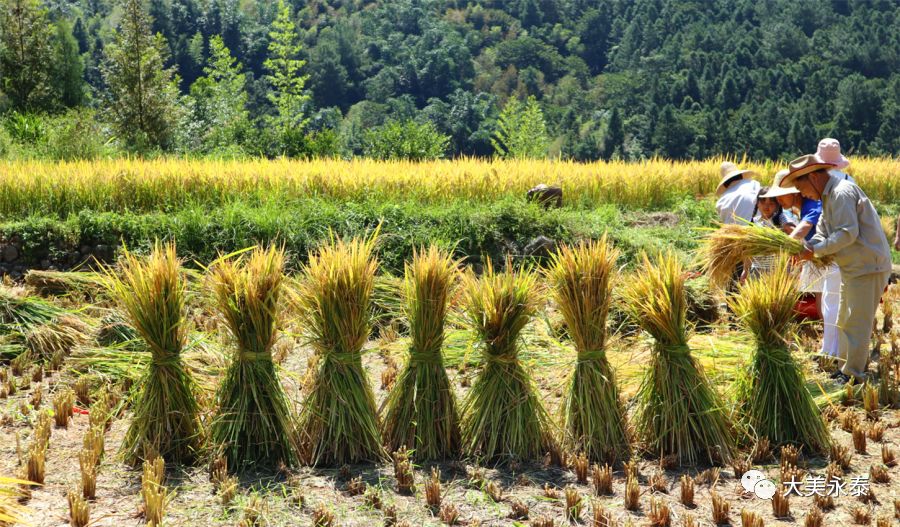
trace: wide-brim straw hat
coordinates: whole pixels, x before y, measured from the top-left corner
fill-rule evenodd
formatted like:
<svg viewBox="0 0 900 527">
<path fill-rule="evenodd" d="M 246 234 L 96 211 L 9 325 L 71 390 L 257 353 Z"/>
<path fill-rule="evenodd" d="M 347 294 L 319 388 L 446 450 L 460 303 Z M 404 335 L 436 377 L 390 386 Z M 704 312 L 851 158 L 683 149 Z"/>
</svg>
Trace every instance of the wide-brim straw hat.
<svg viewBox="0 0 900 527">
<path fill-rule="evenodd" d="M 725 190 L 725 183 L 738 176 L 742 176 L 742 179 L 751 179 L 754 177 L 758 177 L 758 175 L 755 171 L 747 169 L 741 170 L 733 163 L 727 161 L 722 163 L 720 170 L 721 178 L 716 190 L 717 196 L 720 196 Z"/>
<path fill-rule="evenodd" d="M 835 169 L 842 170 L 850 165 L 850 161 L 842 155 L 839 140 L 832 138 L 823 138 L 818 144 L 815 156 L 820 162 L 833 164 Z"/>
<path fill-rule="evenodd" d="M 783 186 L 783 181 L 790 171 L 787 169 L 779 170 L 775 175 L 774 180 L 772 185 L 767 192 L 759 196 L 761 198 L 775 198 L 781 196 L 799 193 L 799 190 L 791 186 L 787 187 Z"/>
<path fill-rule="evenodd" d="M 792 160 L 789 164 L 789 173 L 782 179 L 781 186 L 794 186 L 795 182 L 798 178 L 816 171 L 832 169 L 836 166 L 831 163 L 825 163 L 818 159 L 816 155 L 808 154 Z"/>
</svg>

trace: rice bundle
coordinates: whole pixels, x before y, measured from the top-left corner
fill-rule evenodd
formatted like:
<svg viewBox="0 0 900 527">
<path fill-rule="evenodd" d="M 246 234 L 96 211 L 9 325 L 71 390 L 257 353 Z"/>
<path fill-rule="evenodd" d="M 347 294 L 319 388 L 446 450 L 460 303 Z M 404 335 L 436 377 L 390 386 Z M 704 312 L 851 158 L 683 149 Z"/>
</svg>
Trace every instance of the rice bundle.
<svg viewBox="0 0 900 527">
<path fill-rule="evenodd" d="M 29 270 L 24 277 L 25 283 L 39 294 L 45 296 L 63 296 L 75 293 L 90 298 L 99 297 L 105 290 L 102 274 L 93 272 L 70 272 Z"/>
<path fill-rule="evenodd" d="M 740 285 L 735 294 L 729 297 L 728 302 L 741 324 L 753 335 L 756 347 L 754 356 L 737 391 L 737 398 L 744 410 L 746 419 L 756 433 L 779 445 L 791 444 L 804 447 L 807 452 L 826 452 L 830 445 L 830 437 L 819 410 L 806 386 L 803 370 L 790 352 L 790 343 L 794 334 L 795 324 L 794 307 L 800 295 L 796 278 L 789 272 L 786 258 L 782 258 L 771 271 Z"/>
<path fill-rule="evenodd" d="M 184 365 L 182 355 L 186 343 L 187 325 L 184 315 L 185 283 L 174 244 L 161 245 L 157 243 L 149 256 L 142 258 L 126 251 L 122 260 L 120 274 L 115 274 L 112 269 L 107 270 L 111 291 L 121 304 L 131 323 L 146 343 L 151 355 L 150 363 L 145 372 L 133 405 L 133 417 L 123 443 L 126 460 L 133 463 L 150 456 L 161 455 L 173 461 L 186 462 L 193 460 L 199 447 L 201 430 L 198 418 L 198 405 L 194 393 L 194 381 Z"/>
<path fill-rule="evenodd" d="M 778 254 L 784 252 L 796 256 L 805 250 L 803 241 L 794 239 L 778 229 L 774 229 L 754 224 L 739 225 L 726 223 L 706 236 L 700 251 L 701 262 L 713 285 L 721 285 L 729 282 L 738 264 L 756 257 Z M 828 266 L 833 258 L 825 257 L 812 259 L 815 264 L 822 267 Z"/>
<path fill-rule="evenodd" d="M 550 421 L 531 379 L 518 356 L 518 340 L 523 329 L 536 313 L 538 306 L 536 275 L 527 268 L 514 269 L 507 259 L 507 272 L 496 272 L 489 259 L 480 278 L 470 271 L 464 277 L 465 316 L 479 339 L 484 359 L 484 366 L 473 384 L 463 408 L 463 448 L 467 454 L 493 460 L 502 456 L 520 459 L 535 459 L 553 445 L 549 431 Z"/>
<path fill-rule="evenodd" d="M 6 325 L 9 330 L 25 331 L 49 322 L 58 317 L 65 314 L 65 310 L 39 297 L 19 295 L 5 287 L 0 287 L 0 324 Z"/>
<path fill-rule="evenodd" d="M 682 464 L 695 464 L 704 456 L 709 462 L 730 461 L 734 448 L 734 440 L 731 427 L 719 397 L 710 385 L 699 363 L 692 357 L 688 344 L 688 328 L 686 322 L 685 273 L 675 253 L 660 254 L 654 262 L 645 254 L 640 268 L 621 291 L 629 317 L 654 338 L 654 343 L 649 364 L 638 393 L 638 407 L 635 424 L 652 454 L 660 458 L 674 456 Z"/>
<path fill-rule="evenodd" d="M 284 277 L 284 250 L 272 247 L 253 251 L 248 258 L 221 261 L 212 268 L 211 277 L 218 308 L 238 347 L 217 394 L 218 413 L 211 427 L 211 439 L 223 449 L 229 467 L 239 468 L 247 464 L 275 467 L 281 464 L 291 466 L 297 464 L 297 446 L 291 412 L 272 359 L 272 348 L 278 336 Z"/>
<path fill-rule="evenodd" d="M 443 365 L 442 350 L 444 339 L 444 326 L 452 288 L 457 277 L 459 264 L 450 254 L 432 246 L 426 251 L 414 251 L 412 264 L 406 264 L 405 281 L 406 313 L 410 327 L 411 342 L 408 360 L 386 401 L 383 436 L 390 452 L 397 451 L 405 445 L 413 446 L 417 458 L 421 460 L 443 459 L 458 454 L 460 445 L 459 420 L 453 390 Z"/>
<path fill-rule="evenodd" d="M 301 325 L 307 333 L 318 358 L 310 390 L 299 418 L 304 461 L 317 465 L 331 465 L 384 459 L 374 395 L 361 361 L 362 350 L 369 336 L 371 325 L 371 299 L 377 262 L 372 256 L 377 233 L 367 240 L 335 241 L 311 254 L 295 293 Z"/>
<path fill-rule="evenodd" d="M 606 325 L 616 271 L 617 251 L 608 243 L 605 234 L 600 240 L 580 244 L 574 248 L 563 245 L 553 256 L 546 274 L 552 287 L 553 297 L 564 319 L 570 336 L 578 354 L 576 366 L 569 384 L 569 390 L 563 406 L 564 428 L 567 432 L 570 450 L 583 452 L 592 459 L 612 464 L 630 458 L 631 450 L 625 412 L 605 350 L 607 334 Z"/>
</svg>

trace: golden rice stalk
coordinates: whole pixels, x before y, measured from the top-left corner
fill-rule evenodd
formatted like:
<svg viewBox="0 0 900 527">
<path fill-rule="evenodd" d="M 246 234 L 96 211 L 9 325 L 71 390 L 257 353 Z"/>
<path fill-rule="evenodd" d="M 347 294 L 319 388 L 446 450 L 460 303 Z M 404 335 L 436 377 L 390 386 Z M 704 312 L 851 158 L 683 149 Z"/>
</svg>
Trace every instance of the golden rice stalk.
<svg viewBox="0 0 900 527">
<path fill-rule="evenodd" d="M 256 249 L 246 257 L 219 261 L 211 268 L 211 279 L 218 309 L 236 344 L 235 353 L 217 395 L 218 403 L 217 414 L 211 426 L 211 438 L 224 452 L 230 466 L 241 471 L 246 465 L 276 467 L 282 464 L 293 467 L 297 462 L 298 445 L 292 413 L 272 359 L 272 348 L 277 339 L 283 305 L 284 250 L 273 247 Z"/>
<path fill-rule="evenodd" d="M 405 281 L 406 314 L 409 324 L 411 341 L 408 360 L 387 398 L 383 432 L 385 444 L 392 451 L 404 445 L 413 445 L 418 460 L 433 460 L 457 456 L 460 446 L 460 424 L 454 393 L 443 364 L 442 351 L 445 323 L 453 289 L 458 276 L 459 261 L 452 258 L 450 253 L 431 245 L 428 249 L 414 251 L 412 262 L 406 264 Z"/>
<path fill-rule="evenodd" d="M 369 239 L 337 240 L 323 246 L 310 255 L 295 293 L 300 322 L 319 358 L 309 394 L 299 416 L 303 459 L 313 465 L 337 465 L 382 459 L 386 455 L 383 449 L 373 390 L 362 364 L 361 353 L 371 330 L 371 299 L 377 262 L 373 255 L 378 230 Z"/>
<path fill-rule="evenodd" d="M 166 509 L 173 496 L 164 485 L 165 471 L 165 460 L 158 456 L 150 460 L 144 460 L 141 488 L 141 494 L 144 516 L 147 521 L 148 526 L 161 526 Z"/>
<path fill-rule="evenodd" d="M 110 268 L 106 270 L 111 291 L 122 306 L 131 323 L 149 348 L 151 359 L 133 404 L 133 416 L 122 446 L 127 462 L 135 463 L 150 453 L 164 456 L 173 461 L 190 462 L 195 458 L 200 445 L 201 427 L 199 420 L 194 380 L 183 363 L 182 352 L 186 344 L 188 326 L 185 316 L 186 282 L 174 244 L 156 243 L 150 255 L 143 258 L 126 251 L 123 257 L 119 274 Z"/>
<path fill-rule="evenodd" d="M 724 285 L 730 281 L 737 265 L 754 257 L 776 255 L 783 252 L 792 255 L 797 255 L 804 251 L 804 242 L 792 238 L 780 230 L 769 228 L 754 224 L 739 225 L 735 224 L 726 224 L 710 232 L 705 238 L 700 250 L 700 260 L 713 285 Z M 825 267 L 831 263 L 831 257 L 813 259 L 817 265 Z"/>
<path fill-rule="evenodd" d="M 463 286 L 466 319 L 477 336 L 484 360 L 484 365 L 469 392 L 463 408 L 463 447 L 466 454 L 492 459 L 503 457 L 518 459 L 537 459 L 554 445 L 550 432 L 550 420 L 529 374 L 518 357 L 520 336 L 523 329 L 534 316 L 538 308 L 537 275 L 527 268 L 515 269 L 508 258 L 506 272 L 497 272 L 489 259 L 480 278 L 470 271 L 464 275 Z"/>
<path fill-rule="evenodd" d="M 33 485 L 32 482 L 14 478 L 0 477 L 0 525 L 15 525 L 24 521 L 28 509 L 18 504 L 18 499 L 21 494 L 21 487 Z"/>
<path fill-rule="evenodd" d="M 73 490 L 69 490 L 67 494 L 67 500 L 69 508 L 69 524 L 73 527 L 87 527 L 90 522 L 90 511 L 88 503 L 85 498 Z"/>
<path fill-rule="evenodd" d="M 768 438 L 776 446 L 799 445 L 807 452 L 827 452 L 831 443 L 830 435 L 821 413 L 808 389 L 802 369 L 790 351 L 795 329 L 794 307 L 800 296 L 796 278 L 789 270 L 787 258 L 781 257 L 771 271 L 741 284 L 734 294 L 729 296 L 728 302 L 740 323 L 753 336 L 755 343 L 755 354 L 736 392 L 749 425 L 758 434 Z"/>
<path fill-rule="evenodd" d="M 647 332 L 655 341 L 649 365 L 639 390 L 636 426 L 653 456 L 661 458 L 673 456 L 682 464 L 696 464 L 703 456 L 711 462 L 731 460 L 735 447 L 733 431 L 720 398 L 708 381 L 701 366 L 693 357 L 688 346 L 688 329 L 686 321 L 685 272 L 674 253 L 667 252 L 652 260 L 645 254 L 640 268 L 623 287 L 622 294 L 629 316 Z"/>
<path fill-rule="evenodd" d="M 564 429 L 567 433 L 568 449 L 582 451 L 591 459 L 614 464 L 631 456 L 630 439 L 625 416 L 625 409 L 620 397 L 613 372 L 606 356 L 606 324 L 610 306 L 613 284 L 617 277 L 616 264 L 618 252 L 610 245 L 605 234 L 600 240 L 585 242 L 573 247 L 563 246 L 552 256 L 546 275 L 552 289 L 552 295 L 563 318 L 578 355 L 565 401 L 562 407 Z"/>
</svg>

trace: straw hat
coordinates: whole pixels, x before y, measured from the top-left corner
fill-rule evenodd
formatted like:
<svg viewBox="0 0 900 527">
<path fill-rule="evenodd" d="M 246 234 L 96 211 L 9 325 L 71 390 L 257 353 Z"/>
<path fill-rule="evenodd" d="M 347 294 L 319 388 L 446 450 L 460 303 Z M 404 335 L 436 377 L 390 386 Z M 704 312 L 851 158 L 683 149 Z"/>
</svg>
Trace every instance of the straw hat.
<svg viewBox="0 0 900 527">
<path fill-rule="evenodd" d="M 816 155 L 808 154 L 795 159 L 789 163 L 789 173 L 781 180 L 781 185 L 786 186 L 793 186 L 797 178 L 819 170 L 833 169 L 835 165 L 831 163 L 826 163 L 819 160 Z"/>
<path fill-rule="evenodd" d="M 775 198 L 781 196 L 797 193 L 800 191 L 791 186 L 789 187 L 782 186 L 784 178 L 788 175 L 789 171 L 788 169 L 782 169 L 775 174 L 773 184 L 767 192 L 759 196 L 762 198 Z"/>
<path fill-rule="evenodd" d="M 842 155 L 840 143 L 837 139 L 829 138 L 823 138 L 818 144 L 817 151 L 815 155 L 819 162 L 833 164 L 836 169 L 841 170 L 849 166 L 850 162 L 847 158 Z"/>
<path fill-rule="evenodd" d="M 757 173 L 751 170 L 740 170 L 734 163 L 726 161 L 722 163 L 720 170 L 721 175 L 721 179 L 716 190 L 717 196 L 720 196 L 725 190 L 725 183 L 738 176 L 742 176 L 742 179 L 751 179 L 755 176 L 758 177 Z"/>
</svg>

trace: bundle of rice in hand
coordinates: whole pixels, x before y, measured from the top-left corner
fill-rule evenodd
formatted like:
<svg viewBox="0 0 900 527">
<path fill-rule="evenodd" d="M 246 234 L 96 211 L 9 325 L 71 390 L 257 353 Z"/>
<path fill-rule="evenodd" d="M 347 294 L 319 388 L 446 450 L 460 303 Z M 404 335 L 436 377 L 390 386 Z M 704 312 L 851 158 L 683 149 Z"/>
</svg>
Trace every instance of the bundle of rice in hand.
<svg viewBox="0 0 900 527">
<path fill-rule="evenodd" d="M 245 257 L 218 261 L 211 269 L 211 280 L 218 308 L 236 344 L 236 352 L 217 394 L 218 410 L 211 428 L 211 438 L 224 452 L 230 467 L 239 469 L 247 465 L 272 467 L 296 465 L 298 447 L 292 415 L 272 359 L 272 348 L 277 338 L 282 309 L 284 251 L 273 246 L 266 249 L 258 248 Z"/>
<path fill-rule="evenodd" d="M 798 255 L 805 250 L 804 241 L 794 239 L 780 230 L 755 224 L 742 225 L 730 224 L 721 225 L 718 229 L 713 230 L 706 236 L 700 249 L 700 258 L 702 265 L 712 284 L 722 286 L 730 281 L 738 264 L 756 257 L 786 253 L 790 255 Z M 831 257 L 812 259 L 816 265 L 824 267 L 830 264 Z"/>
<path fill-rule="evenodd" d="M 644 253 L 641 268 L 626 282 L 621 293 L 627 311 L 632 320 L 653 337 L 654 343 L 649 364 L 638 392 L 638 407 L 635 424 L 652 455 L 659 458 L 675 456 L 680 464 L 696 464 L 703 457 L 711 463 L 730 461 L 734 450 L 733 432 L 719 397 L 710 384 L 700 365 L 692 356 L 688 344 L 688 329 L 686 321 L 685 273 L 675 253 L 669 252 L 659 255 L 654 262 Z"/>
<path fill-rule="evenodd" d="M 747 422 L 758 436 L 764 436 L 777 445 L 791 444 L 804 447 L 807 452 L 819 453 L 827 451 L 830 445 L 830 436 L 821 414 L 807 387 L 802 369 L 789 350 L 796 325 L 794 307 L 800 296 L 796 277 L 789 272 L 787 258 L 782 256 L 771 271 L 740 285 L 735 293 L 728 298 L 728 303 L 742 325 L 753 335 L 756 347 L 755 354 L 736 391 L 736 398 Z"/>
<path fill-rule="evenodd" d="M 373 255 L 378 230 L 368 239 L 338 240 L 324 246 L 310 256 L 297 287 L 296 300 L 301 326 L 306 332 L 318 358 L 310 390 L 299 417 L 303 461 L 316 465 L 338 465 L 368 461 L 377 461 L 384 458 L 374 394 L 362 364 L 362 351 L 371 330 L 371 300 L 377 263 Z"/>
<path fill-rule="evenodd" d="M 408 360 L 386 401 L 386 411 L 384 419 L 384 440 L 392 453 L 406 445 L 412 446 L 418 460 L 432 460 L 453 457 L 459 453 L 460 441 L 459 419 L 454 394 L 443 364 L 442 351 L 445 321 L 453 287 L 459 274 L 459 261 L 453 259 L 449 253 L 432 246 L 425 251 L 414 251 L 412 263 L 406 265 L 405 280 L 406 317 L 409 323 L 411 341 Z"/>
<path fill-rule="evenodd" d="M 133 404 L 133 416 L 122 446 L 127 462 L 135 463 L 150 456 L 162 456 L 174 462 L 189 462 L 195 459 L 200 444 L 201 434 L 194 380 L 184 365 L 182 354 L 186 344 L 188 325 L 185 315 L 185 280 L 174 244 L 156 244 L 148 257 L 139 257 L 125 250 L 118 274 L 114 269 L 106 268 L 109 286 L 114 297 L 119 301 L 131 324 L 145 342 L 151 356 L 150 362 L 141 382 Z"/>
<path fill-rule="evenodd" d="M 631 457 L 630 439 L 624 409 L 605 350 L 607 334 L 606 326 L 614 281 L 617 275 L 616 264 L 618 253 L 608 242 L 605 234 L 600 240 L 580 244 L 574 247 L 563 246 L 552 256 L 546 275 L 552 288 L 552 295 L 563 317 L 578 354 L 577 360 L 563 407 L 564 428 L 568 434 L 569 450 L 585 453 L 591 459 L 613 464 Z"/>
<path fill-rule="evenodd" d="M 483 354 L 484 364 L 467 397 L 463 410 L 463 446 L 466 454 L 491 459 L 506 457 L 517 459 L 536 459 L 553 445 L 548 414 L 542 405 L 532 380 L 518 357 L 518 342 L 523 329 L 538 311 L 537 275 L 526 268 L 514 269 L 508 258 L 505 272 L 496 272 L 489 259 L 486 264 L 482 276 L 478 278 L 471 270 L 464 275 L 463 288 L 465 316 L 478 338 Z"/>
</svg>

